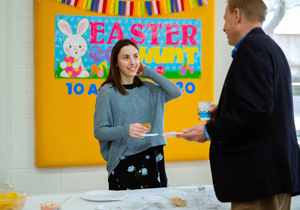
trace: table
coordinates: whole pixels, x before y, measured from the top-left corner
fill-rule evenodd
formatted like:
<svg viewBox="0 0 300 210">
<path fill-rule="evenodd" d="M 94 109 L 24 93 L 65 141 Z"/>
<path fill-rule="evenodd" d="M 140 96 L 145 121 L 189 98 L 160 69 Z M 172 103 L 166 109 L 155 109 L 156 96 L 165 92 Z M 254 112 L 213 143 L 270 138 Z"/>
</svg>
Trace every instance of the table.
<svg viewBox="0 0 300 210">
<path fill-rule="evenodd" d="M 156 188 L 136 190 L 120 191 L 129 194 L 124 200 L 126 202 L 132 201 L 133 202 L 137 202 L 145 205 L 147 210 L 168 209 L 186 210 L 185 209 L 193 210 L 220 209 L 230 209 L 230 203 L 221 203 L 216 199 L 212 185 L 206 185 L 204 186 L 191 186 L 160 188 Z M 40 210 L 40 203 L 51 202 L 61 202 L 71 196 L 73 196 L 62 205 L 62 210 L 95 210 L 99 206 L 111 202 L 98 202 L 85 200 L 81 198 L 82 193 L 67 193 L 65 194 L 55 194 L 43 195 L 29 196 L 27 199 L 23 210 Z M 174 206 L 170 200 L 165 197 L 171 198 L 172 197 L 181 197 L 187 201 L 187 207 L 178 207 Z"/>
</svg>

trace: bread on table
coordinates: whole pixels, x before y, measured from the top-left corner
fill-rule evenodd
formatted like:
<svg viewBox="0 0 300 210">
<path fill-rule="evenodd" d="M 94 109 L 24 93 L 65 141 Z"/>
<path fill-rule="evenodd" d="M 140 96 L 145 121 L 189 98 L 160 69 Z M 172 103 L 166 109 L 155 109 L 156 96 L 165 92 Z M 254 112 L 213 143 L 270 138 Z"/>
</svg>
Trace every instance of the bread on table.
<svg viewBox="0 0 300 210">
<path fill-rule="evenodd" d="M 178 197 L 173 197 L 169 199 L 176 205 L 180 207 L 182 207 L 186 206 L 186 200 L 184 200 Z"/>
</svg>

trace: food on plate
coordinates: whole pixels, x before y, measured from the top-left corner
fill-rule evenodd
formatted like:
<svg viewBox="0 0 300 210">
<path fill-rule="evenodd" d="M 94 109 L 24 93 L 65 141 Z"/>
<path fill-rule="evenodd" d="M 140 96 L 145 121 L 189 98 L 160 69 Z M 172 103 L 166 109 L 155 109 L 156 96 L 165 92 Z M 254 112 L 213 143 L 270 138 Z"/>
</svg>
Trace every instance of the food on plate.
<svg viewBox="0 0 300 210">
<path fill-rule="evenodd" d="M 161 134 L 162 135 L 168 137 L 176 137 L 177 134 L 184 134 L 184 132 L 182 131 L 177 131 L 173 132 L 169 132 Z"/>
<path fill-rule="evenodd" d="M 184 200 L 178 197 L 173 197 L 169 199 L 177 206 L 182 207 L 186 206 L 186 200 Z"/>
<path fill-rule="evenodd" d="M 41 208 L 41 210 L 61 210 L 61 205 L 59 203 L 55 203 L 47 202 L 46 203 L 42 203 L 40 204 Z"/>
<path fill-rule="evenodd" d="M 174 134 L 183 134 L 183 131 L 174 131 L 176 132 L 171 132 L 165 133 L 166 135 L 171 134 L 169 135 Z"/>
<path fill-rule="evenodd" d="M 148 133 L 151 129 L 151 127 L 150 123 L 145 123 L 147 124 L 142 124 L 143 126 L 148 128 Z"/>
<path fill-rule="evenodd" d="M 176 134 L 182 134 L 184 132 L 181 130 L 179 131 L 175 131 Z"/>
</svg>

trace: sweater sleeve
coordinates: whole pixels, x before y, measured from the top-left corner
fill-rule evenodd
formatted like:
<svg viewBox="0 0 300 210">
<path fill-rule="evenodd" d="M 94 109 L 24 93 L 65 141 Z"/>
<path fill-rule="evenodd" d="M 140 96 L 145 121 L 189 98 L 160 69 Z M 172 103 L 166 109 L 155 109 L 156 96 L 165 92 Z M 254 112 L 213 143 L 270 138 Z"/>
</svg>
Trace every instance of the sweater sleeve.
<svg viewBox="0 0 300 210">
<path fill-rule="evenodd" d="M 104 141 L 108 141 L 117 140 L 129 135 L 129 130 L 130 124 L 128 124 L 120 126 L 114 126 L 113 121 L 113 116 L 111 108 L 114 104 L 111 104 L 109 99 L 113 96 L 111 96 L 109 91 L 107 91 L 104 87 L 103 91 L 101 88 L 100 90 L 96 100 L 95 112 L 94 115 L 94 135 L 97 140 Z"/>
<path fill-rule="evenodd" d="M 152 80 L 161 88 L 164 93 L 166 101 L 167 102 L 171 100 L 179 97 L 182 95 L 182 91 L 181 90 L 175 83 L 170 80 L 159 74 L 155 71 L 151 69 L 147 66 L 145 66 L 142 75 L 142 77 L 147 78 Z"/>
</svg>

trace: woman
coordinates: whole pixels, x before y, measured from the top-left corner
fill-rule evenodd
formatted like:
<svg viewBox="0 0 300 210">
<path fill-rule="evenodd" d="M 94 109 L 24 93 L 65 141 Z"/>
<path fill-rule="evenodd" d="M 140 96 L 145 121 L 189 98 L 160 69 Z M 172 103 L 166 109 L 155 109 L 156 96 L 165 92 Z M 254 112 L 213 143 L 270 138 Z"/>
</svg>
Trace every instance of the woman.
<svg viewBox="0 0 300 210">
<path fill-rule="evenodd" d="M 101 154 L 107 162 L 108 180 L 110 190 L 120 190 L 163 187 L 167 187 L 167 180 L 163 155 L 163 148 L 166 144 L 165 138 L 160 135 L 147 137 L 141 136 L 148 132 L 148 128 L 141 124 L 150 123 L 151 127 L 151 133 L 164 133 L 164 109 L 165 103 L 180 96 L 182 92 L 178 86 L 171 81 L 160 75 L 140 62 L 139 58 L 137 45 L 129 39 L 118 40 L 111 52 L 110 70 L 107 78 L 100 88 L 96 101 L 96 106 L 94 118 L 94 135 L 99 141 Z M 140 77 L 152 79 L 155 83 L 147 81 L 141 81 Z"/>
</svg>

